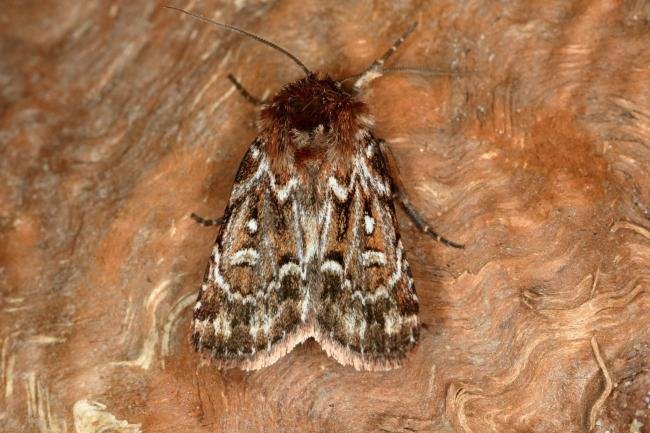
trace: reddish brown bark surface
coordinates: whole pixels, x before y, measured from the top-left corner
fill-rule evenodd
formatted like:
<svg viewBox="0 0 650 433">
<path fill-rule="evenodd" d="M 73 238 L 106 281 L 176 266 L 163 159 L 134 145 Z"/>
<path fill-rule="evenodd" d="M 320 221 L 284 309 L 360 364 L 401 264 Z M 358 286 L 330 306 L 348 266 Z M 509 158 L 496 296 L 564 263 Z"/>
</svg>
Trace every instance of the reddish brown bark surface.
<svg viewBox="0 0 650 433">
<path fill-rule="evenodd" d="M 646 1 L 549 1 L 326 2 L 297 0 L 262 2 L 242 0 L 235 3 L 208 1 L 180 5 L 260 34 L 288 48 L 312 68 L 341 77 L 362 71 L 415 19 L 420 27 L 389 64 L 472 72 L 450 76 L 392 75 L 374 81 L 365 96 L 377 121 L 376 133 L 392 145 L 412 200 L 443 234 L 468 245 L 465 251 L 452 250 L 419 234 L 403 213 L 400 221 L 427 327 L 415 352 L 403 368 L 389 372 L 358 372 L 334 363 L 312 342 L 301 345 L 272 366 L 256 372 L 222 371 L 201 363 L 188 341 L 191 307 L 216 233 L 192 222 L 190 212 L 218 217 L 226 202 L 238 162 L 254 136 L 255 108 L 243 101 L 225 77 L 231 72 L 260 96 L 301 75 L 295 65 L 267 47 L 187 18 L 151 2 L 5 2 L 0 11 L 0 430 L 8 432 L 276 432 L 587 432 L 648 432 L 650 424 L 650 76 L 650 7 Z"/>
</svg>

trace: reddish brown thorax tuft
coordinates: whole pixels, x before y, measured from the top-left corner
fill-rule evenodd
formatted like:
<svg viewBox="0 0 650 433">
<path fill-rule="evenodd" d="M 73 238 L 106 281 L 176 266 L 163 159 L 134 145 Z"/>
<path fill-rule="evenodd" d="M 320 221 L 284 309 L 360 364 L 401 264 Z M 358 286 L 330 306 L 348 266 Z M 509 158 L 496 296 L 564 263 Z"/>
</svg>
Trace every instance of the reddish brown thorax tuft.
<svg viewBox="0 0 650 433">
<path fill-rule="evenodd" d="M 366 105 L 344 89 L 340 83 L 330 77 L 313 74 L 284 86 L 261 111 L 261 134 L 266 135 L 269 155 L 274 156 L 287 151 L 292 151 L 306 156 L 320 153 L 322 145 L 337 146 L 339 151 L 352 150 L 354 137 L 360 127 L 360 116 L 367 112 Z M 313 139 L 316 134 L 326 138 L 322 140 L 302 140 L 298 138 L 310 135 Z"/>
</svg>

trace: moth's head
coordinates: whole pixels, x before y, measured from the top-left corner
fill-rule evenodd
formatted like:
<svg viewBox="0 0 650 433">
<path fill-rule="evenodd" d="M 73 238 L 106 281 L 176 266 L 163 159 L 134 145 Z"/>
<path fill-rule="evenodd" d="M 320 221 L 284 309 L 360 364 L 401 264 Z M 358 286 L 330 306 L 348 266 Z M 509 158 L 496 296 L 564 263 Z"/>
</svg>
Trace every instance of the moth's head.
<svg viewBox="0 0 650 433">
<path fill-rule="evenodd" d="M 386 61 L 415 29 L 417 23 L 413 23 L 387 51 L 363 72 L 340 81 L 313 73 L 307 66 L 294 55 L 280 46 L 245 30 L 226 24 L 217 22 L 185 10 L 171 6 L 165 6 L 170 9 L 176 10 L 220 28 L 243 34 L 280 52 L 288 57 L 302 69 L 306 76 L 283 87 L 261 111 L 261 131 L 269 134 L 272 147 L 278 151 L 288 137 L 291 142 L 291 136 L 299 137 L 303 147 L 310 142 L 315 145 L 349 142 L 352 137 L 363 137 L 371 122 L 365 114 L 367 106 L 354 96 L 371 81 L 383 74 Z M 341 83 L 352 78 L 356 78 L 351 93 L 344 90 Z M 312 137 L 319 138 L 315 142 Z"/>
<path fill-rule="evenodd" d="M 383 74 L 385 62 L 414 30 L 418 23 L 413 23 L 380 58 L 376 60 L 364 72 L 340 81 L 334 80 L 327 76 L 322 76 L 314 73 L 299 59 L 283 47 L 247 31 L 227 24 L 217 22 L 210 19 L 173 6 L 165 6 L 220 28 L 243 34 L 280 52 L 289 58 L 302 69 L 306 76 L 283 87 L 262 110 L 260 129 L 270 134 L 275 144 L 292 134 L 304 137 L 316 133 L 330 143 L 334 141 L 342 142 L 353 136 L 363 136 L 364 131 L 371 123 L 365 113 L 365 104 L 354 97 L 365 85 Z M 340 83 L 352 78 L 356 78 L 351 93 L 345 91 Z"/>
<path fill-rule="evenodd" d="M 304 78 L 286 85 L 273 97 L 262 111 L 262 117 L 271 119 L 281 125 L 284 130 L 302 133 L 310 133 L 319 130 L 335 132 L 352 125 L 357 122 L 357 117 L 366 111 L 366 105 L 344 89 L 339 82 L 327 76 L 319 76 L 315 74 L 310 74 Z"/>
</svg>

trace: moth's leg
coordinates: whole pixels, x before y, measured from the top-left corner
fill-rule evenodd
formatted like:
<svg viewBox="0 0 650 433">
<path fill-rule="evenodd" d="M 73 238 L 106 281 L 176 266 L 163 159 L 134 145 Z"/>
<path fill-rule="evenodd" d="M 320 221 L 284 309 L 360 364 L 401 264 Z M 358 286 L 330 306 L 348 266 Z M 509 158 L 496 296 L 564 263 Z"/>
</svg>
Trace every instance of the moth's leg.
<svg viewBox="0 0 650 433">
<path fill-rule="evenodd" d="M 246 100 L 250 103 L 256 106 L 261 106 L 266 102 L 251 95 L 233 75 L 229 73 L 228 78 L 231 82 L 244 98 Z"/>
<path fill-rule="evenodd" d="M 215 219 L 206 219 L 192 212 L 191 217 L 191 218 L 200 224 L 207 227 L 217 225 L 221 225 L 224 221 L 224 217 L 222 217 Z"/>
<path fill-rule="evenodd" d="M 379 140 L 380 149 L 386 160 L 389 174 L 395 187 L 394 197 L 402 206 L 407 214 L 415 225 L 424 233 L 435 239 L 437 241 L 451 247 L 463 249 L 464 245 L 451 241 L 445 238 L 432 229 L 416 208 L 412 205 L 407 195 L 401 179 L 395 157 L 390 148 L 384 140 Z"/>
<path fill-rule="evenodd" d="M 464 245 L 448 240 L 433 230 L 410 202 L 404 191 L 401 190 L 396 193 L 396 198 L 404 208 L 407 214 L 420 230 L 424 233 L 429 235 L 437 241 L 454 248 L 464 249 Z"/>
</svg>

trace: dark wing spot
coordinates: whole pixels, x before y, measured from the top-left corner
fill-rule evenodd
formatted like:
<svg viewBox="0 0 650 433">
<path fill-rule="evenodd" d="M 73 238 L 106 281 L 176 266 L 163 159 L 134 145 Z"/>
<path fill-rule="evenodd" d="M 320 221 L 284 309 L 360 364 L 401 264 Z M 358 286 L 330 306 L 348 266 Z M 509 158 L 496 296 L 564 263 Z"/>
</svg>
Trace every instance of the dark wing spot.
<svg viewBox="0 0 650 433">
<path fill-rule="evenodd" d="M 325 257 L 325 261 L 330 260 L 334 261 L 338 263 L 339 263 L 342 267 L 344 262 L 343 260 L 343 256 L 342 252 L 331 250 L 333 251 L 329 251 Z"/>
</svg>

